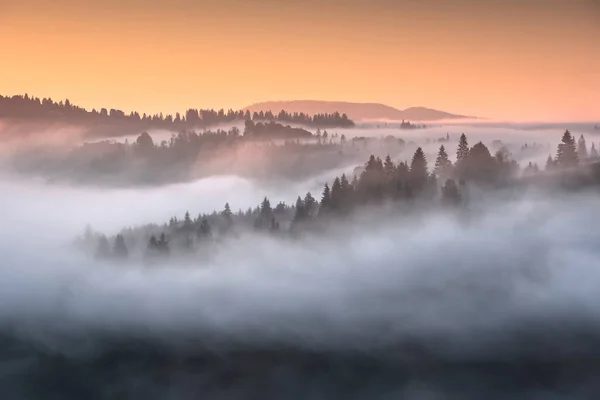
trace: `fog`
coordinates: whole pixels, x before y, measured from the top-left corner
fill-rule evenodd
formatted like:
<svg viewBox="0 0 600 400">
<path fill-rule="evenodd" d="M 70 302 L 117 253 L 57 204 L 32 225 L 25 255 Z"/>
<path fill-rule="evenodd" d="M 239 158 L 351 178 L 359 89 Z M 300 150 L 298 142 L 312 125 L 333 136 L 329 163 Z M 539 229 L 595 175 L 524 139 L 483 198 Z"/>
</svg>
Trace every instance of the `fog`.
<svg viewBox="0 0 600 400">
<path fill-rule="evenodd" d="M 126 226 L 165 221 L 171 216 L 220 210 L 227 201 L 234 210 L 255 206 L 266 195 L 274 202 L 290 202 L 310 189 L 317 197 L 324 181 L 353 167 L 348 166 L 293 184 L 271 187 L 234 176 L 211 177 L 192 182 L 144 189 L 97 189 L 56 185 L 4 175 L 0 179 L 0 328 L 31 340 L 45 352 L 70 355 L 95 348 L 94 335 L 152 340 L 176 347 L 193 341 L 208 348 L 223 351 L 248 347 L 273 348 L 279 346 L 308 351 L 356 351 L 362 354 L 378 354 L 407 363 L 433 359 L 449 363 L 519 362 L 522 358 L 571 363 L 579 357 L 597 357 L 600 325 L 599 293 L 600 217 L 597 193 L 567 194 L 530 192 L 520 197 L 491 197 L 470 205 L 469 215 L 438 211 L 410 216 L 381 217 L 376 210 L 366 210 L 354 221 L 342 222 L 327 235 L 294 240 L 282 240 L 251 233 L 222 243 L 212 259 L 189 266 L 170 261 L 153 268 L 133 262 L 123 265 L 95 262 L 66 245 L 88 224 L 111 235 Z M 449 131 L 452 143 L 446 145 L 452 155 L 460 131 L 466 133 L 470 142 L 500 140 L 509 143 L 549 143 L 553 154 L 560 130 L 524 132 L 504 128 L 481 130 L 473 127 L 420 129 L 401 136 L 407 141 L 443 137 Z M 430 162 L 440 143 L 425 144 Z M 444 394 L 429 386 L 426 393 Z M 580 392 L 565 392 L 572 399 Z M 409 160 L 408 153 L 394 156 Z M 534 154 L 543 161 L 548 154 Z M 493 389 L 489 385 L 479 395 Z"/>
<path fill-rule="evenodd" d="M 175 265 L 149 270 L 140 265 L 117 266 L 97 264 L 60 245 L 87 221 L 109 230 L 129 224 L 161 220 L 175 210 L 175 198 L 201 207 L 213 207 L 233 185 L 240 201 L 255 202 L 260 189 L 230 178 L 197 183 L 194 189 L 180 187 L 146 192 L 91 192 L 3 183 L 3 206 L 0 212 L 1 259 L 0 319 L 42 330 L 52 327 L 125 331 L 137 330 L 161 337 L 175 332 L 193 337 L 205 332 L 244 341 L 274 340 L 300 346 L 346 346 L 360 348 L 394 343 L 415 335 L 426 342 L 444 336 L 446 343 L 430 342 L 445 352 L 476 355 L 499 351 L 516 331 L 539 324 L 549 324 L 543 338 L 552 341 L 553 329 L 561 330 L 561 321 L 597 325 L 600 312 L 597 307 L 600 272 L 597 268 L 600 216 L 595 195 L 551 196 L 534 193 L 518 201 L 482 203 L 477 220 L 465 221 L 450 214 L 430 213 L 417 218 L 377 219 L 374 215 L 369 222 L 341 227 L 339 234 L 289 242 L 251 235 L 224 244 L 213 261 L 193 268 Z M 556 351 L 575 351 L 581 343 L 560 340 Z M 531 345 L 531 351 L 548 344 L 544 341 Z"/>
</svg>

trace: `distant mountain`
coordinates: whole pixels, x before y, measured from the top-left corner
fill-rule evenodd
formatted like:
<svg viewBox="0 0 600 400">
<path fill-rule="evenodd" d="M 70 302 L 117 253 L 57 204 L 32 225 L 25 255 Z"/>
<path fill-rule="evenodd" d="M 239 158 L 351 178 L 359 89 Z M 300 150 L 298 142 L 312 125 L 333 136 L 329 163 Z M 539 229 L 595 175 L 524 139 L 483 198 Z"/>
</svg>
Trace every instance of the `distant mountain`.
<svg viewBox="0 0 600 400">
<path fill-rule="evenodd" d="M 290 101 L 277 101 L 259 102 L 245 108 L 251 112 L 271 111 L 275 114 L 282 110 L 289 112 L 302 112 L 306 114 L 335 113 L 333 112 L 345 113 L 350 118 L 356 121 L 375 120 L 395 120 L 424 121 L 433 121 L 445 119 L 452 119 L 475 118 L 475 117 L 453 114 L 423 107 L 412 107 L 404 110 L 400 110 L 383 104 L 375 103 L 358 103 L 335 101 L 299 100 L 294 100 Z"/>
</svg>

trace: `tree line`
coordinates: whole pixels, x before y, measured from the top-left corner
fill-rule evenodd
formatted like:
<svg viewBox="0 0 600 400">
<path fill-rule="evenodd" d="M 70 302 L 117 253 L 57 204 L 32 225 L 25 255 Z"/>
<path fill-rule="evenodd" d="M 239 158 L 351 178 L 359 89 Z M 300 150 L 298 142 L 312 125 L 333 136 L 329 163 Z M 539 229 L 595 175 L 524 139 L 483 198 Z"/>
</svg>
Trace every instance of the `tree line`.
<svg viewBox="0 0 600 400">
<path fill-rule="evenodd" d="M 319 232 L 337 220 L 342 219 L 367 205 L 376 206 L 386 203 L 435 207 L 460 207 L 468 202 L 468 185 L 491 189 L 507 186 L 528 169 L 522 171 L 505 148 L 501 148 L 493 156 L 481 141 L 470 147 L 466 135 L 462 134 L 457 147 L 455 161 L 452 162 L 444 145 L 440 146 L 435 160 L 431 166 L 421 147 L 417 148 L 410 161 L 394 162 L 389 155 L 382 159 L 371 154 L 361 173 L 349 178 L 344 174 L 325 184 L 319 198 L 315 198 L 310 192 L 298 197 L 293 206 L 280 202 L 273 206 L 267 196 L 254 208 L 233 212 L 228 202 L 220 212 L 201 214 L 193 219 L 188 211 L 182 219 L 173 217 L 164 225 L 149 225 L 133 229 L 125 229 L 113 239 L 113 250 L 108 245 L 108 240 L 104 235 L 94 238 L 99 243 L 95 255 L 100 258 L 112 257 L 122 259 L 127 257 L 125 237 L 130 238 L 130 245 L 143 247 L 144 258 L 151 259 L 167 256 L 172 252 L 194 254 L 219 240 L 247 230 L 283 237 L 293 237 L 300 234 Z M 566 131 L 547 170 L 552 171 L 571 168 L 584 163 L 593 163 L 599 159 L 598 153 L 593 145 L 588 154 L 583 136 L 577 144 L 570 132 Z M 93 236 L 88 232 L 88 241 Z"/>
<path fill-rule="evenodd" d="M 201 109 L 188 109 L 185 113 L 165 114 L 161 113 L 149 114 L 133 111 L 128 114 L 118 109 L 93 109 L 89 111 L 73 104 L 68 99 L 56 102 L 50 98 L 31 97 L 26 94 L 13 96 L 0 96 L 0 118 L 37 119 L 64 121 L 71 121 L 81 123 L 113 123 L 120 124 L 127 123 L 145 127 L 145 129 L 154 128 L 163 128 L 177 131 L 195 127 L 207 127 L 220 124 L 240 122 L 251 120 L 255 122 L 268 122 L 273 121 L 285 124 L 297 124 L 309 127 L 350 128 L 356 124 L 346 115 L 338 112 L 310 115 L 302 113 L 290 113 L 283 110 L 275 116 L 271 111 L 251 113 L 247 110 Z"/>
</svg>

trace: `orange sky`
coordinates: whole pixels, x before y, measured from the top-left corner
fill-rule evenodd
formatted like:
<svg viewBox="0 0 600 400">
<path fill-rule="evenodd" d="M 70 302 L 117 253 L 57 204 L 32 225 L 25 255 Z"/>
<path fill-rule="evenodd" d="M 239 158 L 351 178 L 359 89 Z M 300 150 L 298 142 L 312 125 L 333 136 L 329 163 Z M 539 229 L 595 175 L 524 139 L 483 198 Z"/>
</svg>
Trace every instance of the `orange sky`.
<svg viewBox="0 0 600 400">
<path fill-rule="evenodd" d="M 26 93 L 58 99 L 68 98 L 74 103 L 88 108 L 109 107 L 146 112 L 175 112 L 191 108 L 240 108 L 257 101 L 303 99 L 379 102 L 398 107 L 425 106 L 457 113 L 505 119 L 549 120 L 600 120 L 600 3 L 596 0 L 283 0 L 53 0 L 0 0 L 0 94 Z"/>
</svg>

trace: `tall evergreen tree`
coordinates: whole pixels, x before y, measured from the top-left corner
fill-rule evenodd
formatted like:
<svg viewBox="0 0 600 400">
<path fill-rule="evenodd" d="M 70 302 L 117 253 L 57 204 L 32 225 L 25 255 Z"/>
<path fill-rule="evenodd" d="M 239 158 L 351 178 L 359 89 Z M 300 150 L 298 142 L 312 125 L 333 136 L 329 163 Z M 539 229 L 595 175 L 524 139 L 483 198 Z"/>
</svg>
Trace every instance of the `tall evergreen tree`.
<svg viewBox="0 0 600 400">
<path fill-rule="evenodd" d="M 193 224 L 189 211 L 186 211 L 184 218 L 184 228 L 187 230 L 192 230 Z"/>
<path fill-rule="evenodd" d="M 395 173 L 396 168 L 389 154 L 385 157 L 383 167 L 385 175 L 388 180 L 392 180 Z"/>
<path fill-rule="evenodd" d="M 467 139 L 465 134 L 463 133 L 460 137 L 459 144 L 457 150 L 456 156 L 457 160 L 456 163 L 457 165 L 462 163 L 468 157 L 469 153 L 469 147 Z"/>
<path fill-rule="evenodd" d="M 328 183 L 325 183 L 320 203 L 321 209 L 326 210 L 329 206 L 330 208 L 331 198 L 331 192 Z"/>
<path fill-rule="evenodd" d="M 427 161 L 424 153 L 421 147 L 418 147 L 414 154 L 411 162 L 410 171 L 411 184 L 415 189 L 419 189 L 423 187 L 427 181 L 428 176 Z"/>
<path fill-rule="evenodd" d="M 577 148 L 577 152 L 579 160 L 583 161 L 588 159 L 588 153 L 585 139 L 583 135 L 580 135 L 578 142 Z"/>
<path fill-rule="evenodd" d="M 439 149 L 435 164 L 434 172 L 437 176 L 444 177 L 448 176 L 453 163 L 449 160 L 448 155 L 445 149 L 444 145 L 441 145 Z"/>
<path fill-rule="evenodd" d="M 305 195 L 304 202 L 303 200 L 305 212 L 307 217 L 312 217 L 314 214 L 316 207 L 317 203 L 316 201 L 310 192 L 309 192 Z"/>
<path fill-rule="evenodd" d="M 295 214 L 293 220 L 294 223 L 299 223 L 305 221 L 307 215 L 302 198 L 298 195 L 297 200 L 295 206 Z"/>
<path fill-rule="evenodd" d="M 590 151 L 590 159 L 596 161 L 600 158 L 597 150 L 596 150 L 594 142 L 592 142 L 592 145 Z"/>
<path fill-rule="evenodd" d="M 575 140 L 571 134 L 569 130 L 566 130 L 558 146 L 557 151 L 556 161 L 558 165 L 562 168 L 566 168 L 576 166 L 579 162 Z"/>
<path fill-rule="evenodd" d="M 232 224 L 232 216 L 233 214 L 230 207 L 229 203 L 226 203 L 224 207 L 224 209 L 221 213 L 221 214 L 224 218 L 228 227 Z"/>
</svg>

